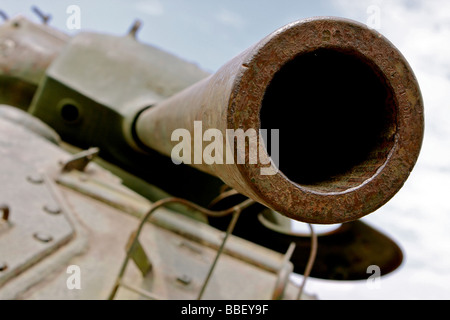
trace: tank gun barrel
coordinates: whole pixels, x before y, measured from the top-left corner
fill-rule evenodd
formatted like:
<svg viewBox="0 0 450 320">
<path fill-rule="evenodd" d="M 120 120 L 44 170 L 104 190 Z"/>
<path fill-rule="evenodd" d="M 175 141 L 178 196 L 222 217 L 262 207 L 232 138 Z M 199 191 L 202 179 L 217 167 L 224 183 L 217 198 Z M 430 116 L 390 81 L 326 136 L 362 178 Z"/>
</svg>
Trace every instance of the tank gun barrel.
<svg viewBox="0 0 450 320">
<path fill-rule="evenodd" d="M 290 24 L 276 31 L 230 61 L 214 74 L 177 94 L 143 111 L 136 120 L 135 133 L 140 143 L 171 157 L 181 138 L 171 136 L 179 129 L 189 137 L 190 155 L 179 153 L 183 159 L 193 159 L 190 164 L 196 168 L 221 178 L 224 182 L 241 193 L 293 219 L 314 223 L 336 223 L 354 220 L 374 211 L 388 201 L 402 186 L 409 175 L 418 157 L 423 137 L 423 104 L 419 87 L 412 71 L 405 59 L 393 45 L 377 32 L 353 21 L 334 18 L 314 18 Z M 245 148 L 239 148 L 229 136 L 229 132 L 240 130 L 265 130 L 279 132 L 279 150 L 275 147 L 279 164 L 272 160 L 272 173 L 262 174 L 264 168 L 268 169 L 269 148 L 264 139 L 246 139 Z M 214 162 L 200 158 L 212 150 L 210 143 L 201 143 L 209 129 L 218 130 L 224 138 L 218 144 L 214 140 L 215 152 L 224 152 Z M 260 153 L 256 162 L 248 152 L 253 144 Z M 231 152 L 234 161 L 226 161 L 227 152 Z M 243 152 L 246 160 L 242 163 L 237 160 Z M 209 131 L 218 140 L 217 131 Z"/>
</svg>

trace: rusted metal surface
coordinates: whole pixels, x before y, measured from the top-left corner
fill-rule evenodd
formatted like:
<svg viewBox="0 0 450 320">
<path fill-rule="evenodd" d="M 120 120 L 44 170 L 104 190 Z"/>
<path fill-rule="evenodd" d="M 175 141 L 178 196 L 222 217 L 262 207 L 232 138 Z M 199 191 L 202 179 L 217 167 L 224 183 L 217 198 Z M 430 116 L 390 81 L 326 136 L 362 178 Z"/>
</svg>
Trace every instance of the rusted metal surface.
<svg viewBox="0 0 450 320">
<path fill-rule="evenodd" d="M 66 187 L 86 195 L 90 198 L 98 200 L 120 210 L 142 219 L 150 209 L 152 205 L 150 201 L 135 193 L 120 186 L 117 181 L 111 180 L 111 177 L 107 177 L 92 173 L 88 175 L 75 171 L 62 174 L 57 177 L 57 182 Z M 160 227 L 182 235 L 188 239 L 218 250 L 222 242 L 222 238 L 217 233 L 216 229 L 202 222 L 192 219 L 184 215 L 176 214 L 174 215 L 172 210 L 162 208 L 151 217 L 151 222 Z M 282 265 L 279 253 L 265 251 L 264 247 L 255 247 L 249 250 L 250 243 L 240 238 L 232 236 L 225 249 L 225 253 L 271 272 L 278 272 Z M 180 201 L 181 204 L 190 202 L 185 201 Z M 181 208 L 177 208 L 176 212 L 180 212 Z M 190 246 L 190 251 L 194 251 Z M 169 207 L 170 203 L 165 205 Z M 200 209 L 197 205 L 195 208 Z"/>
<path fill-rule="evenodd" d="M 0 118 L 6 120 L 33 132 L 37 135 L 40 136 L 57 145 L 61 142 L 59 135 L 51 128 L 43 122 L 27 113 L 26 111 L 18 109 L 17 106 L 15 107 L 7 105 L 0 105 Z M 34 175 L 29 178 L 33 178 L 37 175 Z"/>
<path fill-rule="evenodd" d="M 87 273 L 87 289 L 79 292 L 64 291 L 64 298 L 106 298 L 114 283 L 132 291 L 121 290 L 119 298 L 179 299 L 184 298 L 249 298 L 266 299 L 295 298 L 304 291 L 290 285 L 288 279 L 295 267 L 299 273 L 321 277 L 343 273 L 341 263 L 351 263 L 360 272 L 368 262 L 380 265 L 387 261 L 394 264 L 382 269 L 384 275 L 399 266 L 402 256 L 397 247 L 361 222 L 346 223 L 334 233 L 312 240 L 275 234 L 254 220 L 242 228 L 257 232 L 267 243 L 263 247 L 230 234 L 238 218 L 236 213 L 227 233 L 168 209 L 155 211 L 132 257 L 139 267 L 129 270 L 133 285 L 126 281 L 113 282 L 123 258 L 126 238 L 152 206 L 152 202 L 123 187 L 119 178 L 95 166 L 83 171 L 93 156 L 105 148 L 111 157 L 119 157 L 154 176 L 159 174 L 171 184 L 178 184 L 179 175 L 156 165 L 151 152 L 138 163 L 133 152 L 143 144 L 169 156 L 175 143 L 170 141 L 172 130 L 186 127 L 194 137 L 193 121 L 202 121 L 203 129 L 220 129 L 226 137 L 225 129 L 280 129 L 281 148 L 280 171 L 274 176 L 260 174 L 264 164 L 249 165 L 248 153 L 245 164 L 194 165 L 198 169 L 223 179 L 233 190 L 222 192 L 211 202 L 213 206 L 234 196 L 243 194 L 290 218 L 313 223 L 333 223 L 354 220 L 377 209 L 392 197 L 406 180 L 418 156 L 423 134 L 423 107 L 418 85 L 410 68 L 399 52 L 381 35 L 355 22 L 333 18 L 316 18 L 294 23 L 278 30 L 228 63 L 219 71 L 189 88 L 185 87 L 207 76 L 205 71 L 157 49 L 140 44 L 135 39 L 140 23 L 134 24 L 127 36 L 117 37 L 87 33 L 74 37 L 55 61 L 68 38 L 62 35 L 59 48 L 49 45 L 50 51 L 44 58 L 30 49 L 26 61 L 38 62 L 31 67 L 13 59 L 16 44 L 2 38 L 4 31 L 13 28 L 19 36 L 23 27 L 46 30 L 19 18 L 8 21 L 0 36 L 0 79 L 13 89 L 13 95 L 0 91 L 0 97 L 21 108 L 26 108 L 30 97 L 40 85 L 31 111 L 69 139 L 83 145 L 101 147 L 71 157 L 61 150 L 59 137 L 33 129 L 29 122 L 17 126 L 3 121 L 17 118 L 11 110 L 0 108 L 0 153 L 6 156 L 3 172 L 22 193 L 46 189 L 56 202 L 20 203 L 29 213 L 38 208 L 44 219 L 24 219 L 15 200 L 23 198 L 4 191 L 8 207 L 0 208 L 0 243 L 14 233 L 30 235 L 25 240 L 47 249 L 28 260 L 29 250 L 15 250 L 16 259 L 28 259 L 27 265 L 17 267 L 15 260 L 4 254 L 6 247 L 0 245 L 0 297 L 8 297 L 61 298 L 57 283 L 64 283 L 67 277 L 64 268 L 70 263 L 80 264 Z M 51 222 L 65 219 L 78 237 L 54 235 L 68 228 L 47 229 Z M 202 193 L 196 186 L 212 189 L 211 185 L 183 178 L 193 193 Z M 47 283 L 40 283 L 40 290 L 27 291 L 52 272 L 54 277 Z M 266 249 L 284 238 L 285 242 L 275 249 L 285 255 Z M 310 270 L 316 257 L 317 239 L 321 248 L 317 254 L 317 268 Z M 51 182 L 44 164 L 51 163 Z M 202 215 L 202 208 L 194 204 L 196 214 Z M 53 146 L 35 134 L 54 141 Z M 262 158 L 268 158 L 268 148 L 264 148 Z M 133 141 L 135 132 L 141 141 Z M 131 131 L 136 119 L 136 132 Z M 46 175 L 35 170 L 39 166 Z"/>
<path fill-rule="evenodd" d="M 187 129 L 194 137 L 194 121 L 202 121 L 203 132 L 209 129 L 219 129 L 225 137 L 227 129 L 280 129 L 280 140 L 285 141 L 281 146 L 280 171 L 273 175 L 261 175 L 262 163 L 250 164 L 247 153 L 245 164 L 191 164 L 196 168 L 219 177 L 227 184 L 241 193 L 293 219 L 316 224 L 340 223 L 357 219 L 374 211 L 387 202 L 403 185 L 414 166 L 420 151 L 424 131 L 423 103 L 419 87 L 412 70 L 402 55 L 390 42 L 377 32 L 359 23 L 345 19 L 324 17 L 295 22 L 276 31 L 223 66 L 217 73 L 141 113 L 136 124 L 137 135 L 145 145 L 169 156 L 177 142 L 170 141 L 172 132 L 180 128 Z M 323 70 L 323 77 L 318 79 L 315 86 L 302 91 L 302 66 L 317 57 L 328 63 L 332 71 Z M 349 67 L 342 72 L 342 81 L 326 82 L 340 62 Z M 292 88 L 287 94 L 296 93 L 299 103 L 283 107 L 285 87 Z M 282 118 L 289 126 L 275 127 L 278 123 L 269 119 L 280 117 L 278 109 L 283 111 Z M 349 86 L 363 82 L 363 93 L 347 91 Z M 320 145 L 332 150 L 315 159 L 315 153 L 321 153 Z M 318 97 L 335 95 L 320 105 Z M 309 104 L 302 104 L 311 90 L 315 90 L 309 100 Z M 300 130 L 303 125 L 310 126 L 306 134 Z M 328 129 L 320 126 L 321 120 L 330 125 Z M 264 147 L 263 160 L 270 156 Z M 308 171 L 316 172 L 317 176 L 308 176 Z M 354 138 L 359 136 L 367 137 L 367 141 Z M 341 139 L 333 143 L 333 136 L 337 136 Z M 330 157 L 330 162 L 323 161 L 323 157 Z M 352 108 L 347 108 L 347 100 L 351 102 Z M 224 143 L 223 151 L 230 148 Z M 283 161 L 290 164 L 283 167 Z M 309 163 L 302 159 L 312 159 Z M 289 74 L 291 68 L 296 72 Z"/>
<path fill-rule="evenodd" d="M 4 22 L 0 27 L 0 103 L 12 105 L 23 109 L 27 109 L 40 81 L 43 77 L 47 68 L 55 58 L 59 55 L 69 39 L 69 36 L 48 26 L 34 23 L 23 17 L 19 16 Z"/>
<path fill-rule="evenodd" d="M 74 235 L 75 231 L 66 213 L 63 214 L 61 204 L 49 185 L 43 180 L 39 183 L 34 180 L 27 179 L 27 176 L 37 173 L 37 169 L 22 152 L 28 143 L 28 150 L 33 150 L 29 145 L 38 144 L 43 140 L 32 135 L 30 131 L 20 127 L 15 127 L 11 124 L 0 119 L 0 153 L 2 157 L 2 165 L 0 171 L 0 177 L 4 182 L 0 185 L 1 201 L 8 204 L 0 208 L 3 213 L 3 218 L 8 225 L 6 230 L 2 230 L 0 237 L 0 256 L 8 265 L 8 269 L 0 273 L 0 285 L 30 268 L 70 241 Z M 56 210 L 57 206 L 61 214 L 50 213 L 48 209 Z"/>
<path fill-rule="evenodd" d="M 172 195 L 187 198 L 189 193 L 194 191 L 191 185 L 176 184 L 167 178 L 167 173 L 184 177 L 193 176 L 198 182 L 200 174 L 197 170 L 189 168 L 191 172 L 182 172 L 177 174 L 170 160 L 155 153 L 155 157 L 140 153 L 133 148 L 134 141 L 131 129 L 136 113 L 147 107 L 184 89 L 209 75 L 195 64 L 186 61 L 155 47 L 139 42 L 130 35 L 118 36 L 87 32 L 83 32 L 73 37 L 62 52 L 49 67 L 28 111 L 54 129 L 64 141 L 83 149 L 97 146 L 100 150 L 100 156 L 134 175 L 152 183 Z M 212 191 L 211 186 L 205 184 L 205 190 L 194 192 L 197 197 Z M 203 174 L 209 181 L 219 179 Z M 155 173 L 154 167 L 160 168 Z M 174 192 L 172 188 L 181 189 Z"/>
<path fill-rule="evenodd" d="M 5 155 L 0 175 L 16 187 L 4 184 L 2 194 L 10 210 L 7 229 L 0 231 L 0 299 L 106 299 L 113 285 L 123 259 L 128 236 L 138 225 L 141 217 L 153 203 L 123 186 L 118 177 L 92 163 L 82 172 L 75 170 L 61 172 L 62 164 L 73 157 L 60 148 L 20 126 L 0 119 L 0 154 Z M 147 251 L 154 267 L 144 279 L 137 268 L 129 268 L 125 281 L 135 284 L 119 292 L 117 299 L 140 299 L 147 292 L 154 292 L 159 299 L 195 299 L 213 262 L 223 238 L 223 232 L 166 208 L 155 213 L 154 219 L 144 227 L 140 241 Z M 269 299 L 283 256 L 275 252 L 231 235 L 205 293 L 205 299 Z M 66 272 L 71 265 L 79 266 L 82 273 L 82 286 L 80 290 L 69 290 L 66 283 L 70 275 Z M 73 177 L 80 186 L 96 189 L 97 196 L 87 195 L 62 186 L 63 177 Z M 298 287 L 287 281 L 285 299 L 294 299 Z M 74 236 L 70 235 L 62 242 L 61 236 L 69 227 Z M 31 255 L 31 248 L 42 250 Z M 17 261 L 26 261 L 19 269 Z M 244 282 L 246 290 L 239 289 Z M 28 198 L 23 202 L 23 193 Z"/>
<path fill-rule="evenodd" d="M 138 195 L 119 187 L 109 180 L 111 177 L 99 175 L 95 170 L 88 173 L 74 171 L 61 174 L 57 179 L 60 184 L 106 203 L 113 207 L 123 210 L 144 220 L 146 215 L 152 207 L 152 203 Z M 215 251 L 220 249 L 224 242 L 222 233 L 217 234 L 217 230 L 203 223 L 175 213 L 162 207 L 151 217 L 151 223 L 162 228 L 184 237 L 186 239 L 179 243 L 179 247 L 194 256 L 202 255 L 205 246 Z M 292 297 L 291 293 L 286 293 L 289 275 L 293 272 L 293 264 L 289 261 L 290 253 L 283 255 L 267 251 L 262 247 L 253 247 L 251 243 L 231 235 L 223 249 L 223 255 L 234 257 L 251 265 L 265 270 L 276 275 L 276 284 L 272 298 L 277 299 Z M 141 294 L 150 299 L 159 299 L 164 298 L 159 294 L 155 294 L 148 291 L 143 292 L 129 282 L 119 278 L 116 285 Z M 204 280 L 204 275 L 198 279 L 182 273 L 176 280 L 181 283 Z M 150 245 L 144 248 L 153 264 L 153 259 L 159 259 Z M 223 212 L 218 214 L 214 211 L 209 212 L 220 216 L 231 210 L 219 210 Z M 176 199 L 183 205 L 193 205 L 184 200 Z M 163 201 L 167 207 L 171 203 L 170 198 Z M 180 269 L 185 265 L 185 273 L 190 271 L 187 265 L 181 264 Z M 307 295 L 303 295 L 302 298 L 312 298 Z M 192 298 L 199 298 L 195 294 Z M 183 281 L 188 278 L 192 281 Z M 204 210 L 194 205 L 198 209 Z M 217 277 L 216 273 L 213 278 Z"/>
</svg>

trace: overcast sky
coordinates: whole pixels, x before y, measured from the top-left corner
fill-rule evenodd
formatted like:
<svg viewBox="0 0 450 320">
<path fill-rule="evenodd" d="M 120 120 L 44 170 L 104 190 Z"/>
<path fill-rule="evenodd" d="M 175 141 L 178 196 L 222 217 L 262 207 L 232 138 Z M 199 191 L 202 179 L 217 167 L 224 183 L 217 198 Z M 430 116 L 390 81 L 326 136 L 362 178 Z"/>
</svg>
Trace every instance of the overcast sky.
<svg viewBox="0 0 450 320">
<path fill-rule="evenodd" d="M 316 293 L 323 298 L 342 299 L 363 298 L 450 299 L 450 205 L 450 83 L 450 0 L 402 0 L 394 1 L 360 0 L 278 1 L 258 0 L 234 0 L 222 1 L 200 0 L 127 0 L 55 1 L 3 0 L 0 9 L 10 16 L 22 13 L 33 19 L 38 20 L 31 12 L 30 7 L 35 4 L 43 11 L 52 15 L 51 25 L 72 35 L 81 30 L 69 30 L 66 26 L 68 5 L 79 5 L 81 12 L 81 29 L 121 35 L 126 33 L 136 18 L 143 20 L 143 27 L 137 36 L 141 41 L 157 46 L 198 64 L 205 69 L 213 72 L 231 58 L 276 29 L 292 21 L 309 17 L 326 15 L 346 17 L 365 23 L 376 23 L 376 28 L 400 49 L 413 68 L 420 84 L 425 103 L 426 115 L 426 134 L 420 159 L 405 187 L 385 206 L 364 220 L 382 230 L 399 242 L 405 252 L 405 262 L 401 269 L 382 280 L 382 289 L 369 291 L 362 283 L 333 283 L 314 279 L 308 282 L 307 291 Z M 374 22 L 374 12 L 379 12 L 379 19 Z"/>
</svg>

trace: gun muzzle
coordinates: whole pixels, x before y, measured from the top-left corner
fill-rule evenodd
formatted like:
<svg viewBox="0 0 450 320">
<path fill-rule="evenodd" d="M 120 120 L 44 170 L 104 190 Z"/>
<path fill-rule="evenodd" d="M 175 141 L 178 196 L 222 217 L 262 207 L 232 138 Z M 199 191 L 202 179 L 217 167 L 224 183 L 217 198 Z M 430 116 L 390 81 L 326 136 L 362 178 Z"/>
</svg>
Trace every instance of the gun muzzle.
<svg viewBox="0 0 450 320">
<path fill-rule="evenodd" d="M 404 57 L 390 42 L 376 31 L 354 21 L 324 17 L 294 22 L 274 32 L 230 61 L 214 74 L 177 94 L 143 111 L 135 121 L 135 134 L 142 144 L 170 157 L 179 140 L 172 141 L 173 131 L 185 128 L 190 134 L 191 151 L 203 153 L 209 145 L 203 135 L 203 145 L 198 148 L 198 125 L 201 120 L 202 133 L 210 129 L 219 130 L 223 135 L 222 149 L 224 153 L 222 162 L 209 163 L 194 161 L 191 165 L 198 169 L 216 176 L 241 193 L 293 219 L 318 224 L 340 223 L 357 219 L 381 207 L 401 188 L 416 163 L 422 143 L 424 126 L 422 97 L 414 74 Z M 238 131 L 267 129 L 268 134 L 278 128 L 279 140 L 277 153 L 276 170 L 269 174 L 262 174 L 262 169 L 268 167 L 267 159 L 275 154 L 269 154 L 268 141 L 259 138 L 256 143 L 259 154 L 256 163 L 248 151 L 254 142 L 247 138 L 244 149 L 226 138 L 227 130 Z M 234 163 L 227 163 L 225 155 L 228 151 L 233 155 Z M 237 161 L 244 151 L 246 161 Z"/>
</svg>

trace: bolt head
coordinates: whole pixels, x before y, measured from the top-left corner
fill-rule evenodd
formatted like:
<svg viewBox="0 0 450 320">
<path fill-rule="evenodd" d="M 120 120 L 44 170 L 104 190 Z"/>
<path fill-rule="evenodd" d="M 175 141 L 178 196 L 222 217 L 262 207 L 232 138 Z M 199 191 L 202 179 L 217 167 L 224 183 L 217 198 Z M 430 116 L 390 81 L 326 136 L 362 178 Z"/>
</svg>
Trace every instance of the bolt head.
<svg viewBox="0 0 450 320">
<path fill-rule="evenodd" d="M 187 275 L 184 274 L 182 275 L 178 277 L 177 276 L 177 281 L 185 285 L 187 285 L 191 283 L 192 279 L 192 278 Z"/>
<path fill-rule="evenodd" d="M 0 272 L 2 272 L 8 269 L 8 266 L 6 262 L 0 262 Z"/>
<path fill-rule="evenodd" d="M 44 179 L 42 175 L 38 174 L 34 174 L 27 176 L 27 180 L 31 183 L 36 184 L 42 184 L 44 181 Z"/>
<path fill-rule="evenodd" d="M 53 239 L 54 238 L 50 235 L 45 233 L 39 232 L 37 232 L 33 234 L 33 237 L 37 240 L 41 242 L 46 243 L 51 242 Z"/>
<path fill-rule="evenodd" d="M 54 204 L 46 204 L 48 205 L 44 205 L 43 210 L 48 213 L 56 215 L 56 214 L 60 214 L 62 211 L 60 207 L 58 205 Z"/>
</svg>

